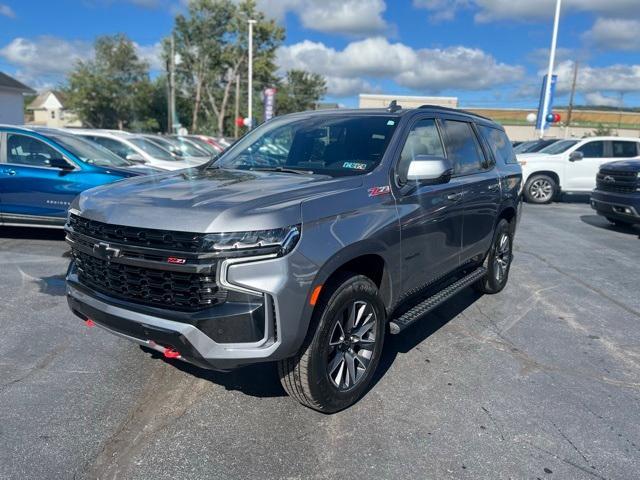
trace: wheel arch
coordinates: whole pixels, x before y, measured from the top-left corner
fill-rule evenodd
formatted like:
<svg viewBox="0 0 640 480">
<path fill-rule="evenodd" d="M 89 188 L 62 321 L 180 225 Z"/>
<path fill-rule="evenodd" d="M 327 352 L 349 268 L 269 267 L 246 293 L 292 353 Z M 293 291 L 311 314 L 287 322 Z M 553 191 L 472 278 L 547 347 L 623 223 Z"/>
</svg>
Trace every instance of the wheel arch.
<svg viewBox="0 0 640 480">
<path fill-rule="evenodd" d="M 560 177 L 558 173 L 554 171 L 550 170 L 540 170 L 532 173 L 528 176 L 527 181 L 527 185 L 531 180 L 531 179 L 538 175 L 546 175 L 552 178 L 556 183 L 558 190 L 562 189 L 561 188 Z"/>
</svg>

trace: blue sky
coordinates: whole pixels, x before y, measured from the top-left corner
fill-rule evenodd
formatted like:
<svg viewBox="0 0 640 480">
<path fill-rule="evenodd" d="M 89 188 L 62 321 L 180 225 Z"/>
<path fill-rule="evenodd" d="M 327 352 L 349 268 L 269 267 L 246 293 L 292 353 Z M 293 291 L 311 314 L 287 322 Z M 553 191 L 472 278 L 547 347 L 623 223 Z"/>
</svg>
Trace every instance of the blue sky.
<svg viewBox="0 0 640 480">
<path fill-rule="evenodd" d="M 393 94 L 458 96 L 462 106 L 534 107 L 547 58 L 555 0 L 259 0 L 260 8 L 286 26 L 287 40 L 278 53 L 278 62 L 282 69 L 305 68 L 326 75 L 330 91 L 327 99 L 351 106 L 357 105 L 357 93 L 380 92 Z M 91 44 L 96 35 L 124 32 L 136 42 L 142 55 L 156 68 L 160 68 L 157 55 L 160 40 L 170 33 L 176 12 L 184 11 L 186 0 L 0 0 L 0 70 L 15 76 L 37 89 L 59 84 L 76 60 L 91 56 Z M 578 104 L 640 106 L 640 9 L 637 0 L 564 0 L 558 56 L 559 93 L 557 103 L 566 103 L 574 61 L 579 60 Z"/>
</svg>

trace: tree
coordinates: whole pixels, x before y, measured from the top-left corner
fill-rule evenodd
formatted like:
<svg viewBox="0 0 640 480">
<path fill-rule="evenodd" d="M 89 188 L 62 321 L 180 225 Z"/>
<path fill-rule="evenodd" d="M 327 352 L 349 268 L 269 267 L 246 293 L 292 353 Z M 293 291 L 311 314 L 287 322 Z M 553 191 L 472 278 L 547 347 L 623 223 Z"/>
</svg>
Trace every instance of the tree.
<svg viewBox="0 0 640 480">
<path fill-rule="evenodd" d="M 313 109 L 318 101 L 323 97 L 327 90 L 325 78 L 321 75 L 300 70 L 289 70 L 278 85 L 276 96 L 276 113 L 281 114 L 291 113 Z"/>
<path fill-rule="evenodd" d="M 69 101 L 69 106 L 78 116 L 82 122 L 96 128 L 117 128 L 122 129 L 133 122 L 145 122 L 149 119 L 145 114 L 148 110 L 148 97 L 152 90 L 148 72 L 149 66 L 138 58 L 134 43 L 123 34 L 111 36 L 100 36 L 95 41 L 95 57 L 91 60 L 78 62 L 68 77 L 68 85 L 65 90 Z"/>
<path fill-rule="evenodd" d="M 213 125 L 209 125 L 220 135 L 224 135 L 234 86 L 238 75 L 242 76 L 246 72 L 248 53 L 248 19 L 256 20 L 254 27 L 254 80 L 256 87 L 275 83 L 275 51 L 284 39 L 284 29 L 257 10 L 255 0 L 243 0 L 238 3 L 227 0 L 191 0 L 187 16 L 177 15 L 173 34 L 177 53 L 180 60 L 177 75 L 179 91 L 193 99 L 191 131 L 199 131 L 201 120 L 213 119 Z M 168 53 L 165 45 L 165 54 L 168 59 Z"/>
</svg>

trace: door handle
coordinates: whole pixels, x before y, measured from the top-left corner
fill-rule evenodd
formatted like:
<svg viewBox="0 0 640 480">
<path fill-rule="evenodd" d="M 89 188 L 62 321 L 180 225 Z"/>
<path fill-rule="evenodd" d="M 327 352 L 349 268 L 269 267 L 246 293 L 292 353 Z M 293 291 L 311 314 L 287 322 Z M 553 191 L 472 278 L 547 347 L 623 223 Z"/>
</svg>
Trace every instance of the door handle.
<svg viewBox="0 0 640 480">
<path fill-rule="evenodd" d="M 447 200 L 454 202 L 454 201 L 458 201 L 462 198 L 463 194 L 464 193 L 459 192 L 457 193 L 452 193 L 447 195 Z"/>
<path fill-rule="evenodd" d="M 2 171 L 4 172 L 3 173 L 7 175 L 12 176 L 16 175 L 17 172 L 15 170 L 11 169 L 6 169 Z"/>
</svg>

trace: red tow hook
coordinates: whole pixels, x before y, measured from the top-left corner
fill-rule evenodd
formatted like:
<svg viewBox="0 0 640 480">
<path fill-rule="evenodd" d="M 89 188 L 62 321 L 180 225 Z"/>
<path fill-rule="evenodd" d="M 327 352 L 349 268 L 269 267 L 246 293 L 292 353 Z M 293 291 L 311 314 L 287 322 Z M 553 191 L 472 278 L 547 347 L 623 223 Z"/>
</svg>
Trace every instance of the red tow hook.
<svg viewBox="0 0 640 480">
<path fill-rule="evenodd" d="M 173 359 L 178 358 L 182 355 L 176 350 L 171 348 L 165 348 L 164 352 L 163 353 L 164 357 L 168 359 Z"/>
<path fill-rule="evenodd" d="M 87 327 L 91 327 L 90 328 L 95 326 L 95 322 L 91 319 L 88 319 L 84 322 Z"/>
</svg>

